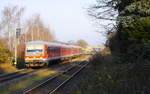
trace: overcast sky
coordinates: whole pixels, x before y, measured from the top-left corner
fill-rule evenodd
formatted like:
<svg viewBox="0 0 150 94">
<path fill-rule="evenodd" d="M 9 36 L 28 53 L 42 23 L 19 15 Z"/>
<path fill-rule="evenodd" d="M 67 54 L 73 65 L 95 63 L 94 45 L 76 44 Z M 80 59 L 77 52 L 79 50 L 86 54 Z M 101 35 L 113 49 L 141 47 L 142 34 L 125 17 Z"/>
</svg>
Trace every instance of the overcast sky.
<svg viewBox="0 0 150 94">
<path fill-rule="evenodd" d="M 32 17 L 36 14 L 40 14 L 41 18 L 42 18 L 43 22 L 52 28 L 52 31 L 53 29 L 57 40 L 65 42 L 70 41 L 75 41 L 80 39 L 84 39 L 85 40 L 91 45 L 101 45 L 105 42 L 105 38 L 100 34 L 94 31 L 96 30 L 94 25 L 90 18 L 87 14 L 87 10 L 85 8 L 89 7 L 90 5 L 94 3 L 95 0 L 0 0 L 0 11 L 2 11 L 5 5 L 6 6 L 12 6 L 17 5 L 20 7 L 24 7 L 25 9 L 24 17 L 27 19 Z"/>
</svg>

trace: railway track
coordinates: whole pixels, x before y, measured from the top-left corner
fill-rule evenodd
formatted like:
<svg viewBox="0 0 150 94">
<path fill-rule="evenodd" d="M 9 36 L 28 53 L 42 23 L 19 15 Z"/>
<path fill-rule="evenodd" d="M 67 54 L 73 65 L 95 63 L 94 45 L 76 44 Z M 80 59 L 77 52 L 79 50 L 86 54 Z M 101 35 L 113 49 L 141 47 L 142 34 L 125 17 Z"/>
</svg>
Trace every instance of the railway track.
<svg viewBox="0 0 150 94">
<path fill-rule="evenodd" d="M 26 69 L 22 69 L 14 72 L 2 74 L 1 72 L 0 77 L 0 78 L 6 76 L 12 75 L 20 72 L 25 70 Z"/>
<path fill-rule="evenodd" d="M 19 70 L 15 72 L 5 74 L 1 74 L 0 77 L 0 85 L 5 82 L 11 81 L 15 79 L 29 74 L 40 71 L 41 70 L 43 70 L 43 68 L 41 69 L 35 69 L 37 70 L 33 69 L 25 69 Z M 62 64 L 58 64 L 60 65 L 54 66 L 54 68 L 54 70 L 56 66 L 56 68 L 64 65 Z M 47 68 L 49 69 L 53 69 L 53 68 Z M 46 70 L 46 69 L 45 68 L 45 70 Z"/>
<path fill-rule="evenodd" d="M 57 74 L 52 77 L 51 77 L 43 82 L 30 89 L 23 92 L 23 94 L 55 94 L 57 91 L 59 89 L 64 85 L 75 76 L 86 66 L 87 66 L 88 63 L 86 62 L 82 62 L 78 64 L 76 64 L 73 66 L 71 66 L 66 69 L 60 73 Z"/>
<path fill-rule="evenodd" d="M 31 70 L 24 69 L 22 70 L 11 73 L 0 75 L 0 83 L 1 83 L 5 82 L 10 81 L 16 78 L 21 77 L 28 74 L 36 71 L 37 70 L 33 70 L 29 69 Z"/>
</svg>

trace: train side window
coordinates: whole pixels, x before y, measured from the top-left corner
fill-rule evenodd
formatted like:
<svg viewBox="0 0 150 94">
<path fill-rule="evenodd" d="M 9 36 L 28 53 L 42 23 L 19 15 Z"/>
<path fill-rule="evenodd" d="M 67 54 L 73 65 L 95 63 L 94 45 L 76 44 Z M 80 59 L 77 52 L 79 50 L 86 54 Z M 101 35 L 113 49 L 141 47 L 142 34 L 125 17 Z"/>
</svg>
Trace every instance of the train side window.
<svg viewBox="0 0 150 94">
<path fill-rule="evenodd" d="M 55 47 L 53 49 L 55 55 L 56 51 L 56 48 Z"/>
<path fill-rule="evenodd" d="M 58 47 L 56 47 L 55 50 L 55 54 L 58 54 Z"/>
<path fill-rule="evenodd" d="M 58 53 L 61 54 L 61 49 L 62 48 L 58 47 Z"/>
<path fill-rule="evenodd" d="M 53 52 L 56 56 L 56 54 L 60 54 L 60 50 L 61 52 L 60 47 L 55 47 L 53 48 Z"/>
<path fill-rule="evenodd" d="M 55 54 L 55 47 L 52 47 L 52 53 Z"/>
</svg>

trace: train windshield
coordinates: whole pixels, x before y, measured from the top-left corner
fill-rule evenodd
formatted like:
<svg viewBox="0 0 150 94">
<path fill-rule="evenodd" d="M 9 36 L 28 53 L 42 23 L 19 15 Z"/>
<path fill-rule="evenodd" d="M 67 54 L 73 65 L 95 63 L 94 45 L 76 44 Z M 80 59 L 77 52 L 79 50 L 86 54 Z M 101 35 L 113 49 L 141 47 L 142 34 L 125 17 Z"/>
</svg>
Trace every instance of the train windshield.
<svg viewBox="0 0 150 94">
<path fill-rule="evenodd" d="M 42 45 L 28 45 L 26 48 L 26 56 L 43 56 L 44 50 L 43 52 L 44 46 Z"/>
</svg>

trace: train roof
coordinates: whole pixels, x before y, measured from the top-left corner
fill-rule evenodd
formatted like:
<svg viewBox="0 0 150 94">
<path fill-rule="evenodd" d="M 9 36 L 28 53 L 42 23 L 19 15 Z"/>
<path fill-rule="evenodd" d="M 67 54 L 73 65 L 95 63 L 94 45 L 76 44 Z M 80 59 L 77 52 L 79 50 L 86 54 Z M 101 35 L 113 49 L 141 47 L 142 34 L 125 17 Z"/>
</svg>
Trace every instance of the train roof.
<svg viewBox="0 0 150 94">
<path fill-rule="evenodd" d="M 82 47 L 74 45 L 65 44 L 53 42 L 41 41 L 30 41 L 25 43 L 27 44 L 25 45 L 36 44 L 45 44 L 51 46 L 57 46 L 70 47 L 78 48 L 82 48 Z"/>
</svg>

